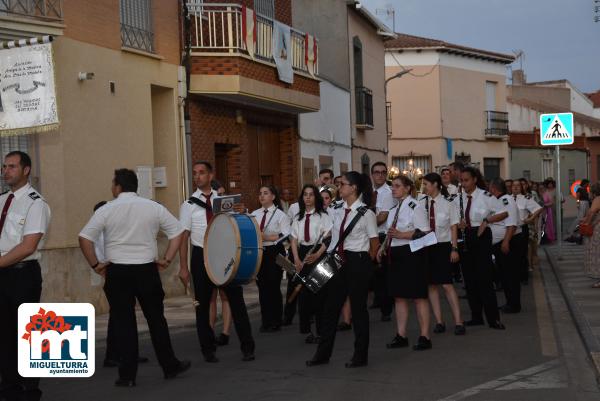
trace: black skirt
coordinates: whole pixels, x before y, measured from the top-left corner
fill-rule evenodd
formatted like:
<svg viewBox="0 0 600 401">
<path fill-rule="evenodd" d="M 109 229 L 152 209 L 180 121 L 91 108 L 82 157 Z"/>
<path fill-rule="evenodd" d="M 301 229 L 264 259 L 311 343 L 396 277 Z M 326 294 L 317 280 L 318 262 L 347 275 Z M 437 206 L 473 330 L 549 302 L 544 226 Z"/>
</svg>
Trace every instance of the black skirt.
<svg viewBox="0 0 600 401">
<path fill-rule="evenodd" d="M 453 267 L 450 258 L 452 247 L 450 242 L 443 242 L 427 247 L 429 272 L 429 283 L 433 285 L 452 284 L 453 280 L 452 277 Z"/>
<path fill-rule="evenodd" d="M 391 248 L 391 262 L 388 268 L 387 284 L 388 288 L 388 295 L 396 298 L 415 299 L 424 299 L 428 298 L 428 286 L 429 282 L 428 275 L 427 255 L 424 248 L 414 253 L 410 249 L 410 245 L 405 245 Z"/>
</svg>

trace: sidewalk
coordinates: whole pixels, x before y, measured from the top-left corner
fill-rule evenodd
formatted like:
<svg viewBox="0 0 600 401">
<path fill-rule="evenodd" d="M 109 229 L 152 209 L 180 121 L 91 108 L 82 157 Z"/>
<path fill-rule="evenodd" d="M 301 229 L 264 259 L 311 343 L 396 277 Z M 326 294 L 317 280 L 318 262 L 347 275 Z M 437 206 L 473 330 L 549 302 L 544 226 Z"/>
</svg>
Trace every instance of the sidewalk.
<svg viewBox="0 0 600 401">
<path fill-rule="evenodd" d="M 558 245 L 545 246 L 540 249 L 545 251 L 551 266 L 558 280 L 561 290 L 591 359 L 596 368 L 596 373 L 600 378 L 600 289 L 595 289 L 591 287 L 595 280 L 586 276 L 583 271 L 584 246 L 568 243 L 562 243 L 562 258 L 559 258 L 559 249 Z"/>
<path fill-rule="evenodd" d="M 190 295 L 170 298 L 164 300 L 164 308 L 165 316 L 171 331 L 178 329 L 195 327 L 195 312 Z M 250 312 L 259 307 L 258 290 L 254 282 L 244 286 L 244 296 L 249 314 Z M 101 346 L 104 346 L 107 334 L 108 320 L 108 314 L 96 315 L 96 343 Z M 147 335 L 149 331 L 147 323 L 138 304 L 136 310 L 138 329 L 138 335 Z M 218 308 L 217 313 L 217 322 L 221 322 L 221 304 L 217 299 Z M 283 285 L 288 283 L 284 280 L 282 284 Z"/>
</svg>

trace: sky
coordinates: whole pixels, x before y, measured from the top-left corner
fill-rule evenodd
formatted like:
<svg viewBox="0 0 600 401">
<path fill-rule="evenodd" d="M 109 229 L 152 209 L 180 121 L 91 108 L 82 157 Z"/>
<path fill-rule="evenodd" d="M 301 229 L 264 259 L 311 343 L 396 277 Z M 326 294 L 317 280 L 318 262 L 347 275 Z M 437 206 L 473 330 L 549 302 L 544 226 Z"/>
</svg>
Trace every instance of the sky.
<svg viewBox="0 0 600 401">
<path fill-rule="evenodd" d="M 437 39 L 452 43 L 486 50 L 512 54 L 516 50 L 524 50 L 523 66 L 529 82 L 562 79 L 567 79 L 583 92 L 592 92 L 600 89 L 600 23 L 594 23 L 595 8 L 600 5 L 593 0 L 361 0 L 374 15 L 378 9 L 395 8 L 396 32 Z M 392 20 L 380 11 L 377 15 L 387 26 L 392 27 Z M 519 62 L 515 62 L 513 69 L 519 68 Z"/>
</svg>

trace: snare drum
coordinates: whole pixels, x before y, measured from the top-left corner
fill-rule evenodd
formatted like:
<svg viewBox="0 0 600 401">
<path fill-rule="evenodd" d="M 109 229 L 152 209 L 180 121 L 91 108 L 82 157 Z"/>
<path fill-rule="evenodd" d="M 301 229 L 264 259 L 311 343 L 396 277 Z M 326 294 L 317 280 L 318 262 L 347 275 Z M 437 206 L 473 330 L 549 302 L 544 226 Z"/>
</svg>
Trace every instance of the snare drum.
<svg viewBox="0 0 600 401">
<path fill-rule="evenodd" d="M 333 276 L 341 266 L 341 260 L 337 254 L 333 254 L 332 256 L 323 258 L 320 262 L 316 264 L 313 268 L 305 277 L 303 282 L 306 287 L 314 293 L 318 293 Z"/>
<path fill-rule="evenodd" d="M 204 241 L 204 260 L 207 273 L 211 281 L 218 286 L 230 284 L 238 285 L 245 284 L 254 279 L 260 268 L 263 253 L 262 242 L 259 228 L 254 218 L 246 214 L 219 213 L 214 216 L 207 229 Z"/>
</svg>

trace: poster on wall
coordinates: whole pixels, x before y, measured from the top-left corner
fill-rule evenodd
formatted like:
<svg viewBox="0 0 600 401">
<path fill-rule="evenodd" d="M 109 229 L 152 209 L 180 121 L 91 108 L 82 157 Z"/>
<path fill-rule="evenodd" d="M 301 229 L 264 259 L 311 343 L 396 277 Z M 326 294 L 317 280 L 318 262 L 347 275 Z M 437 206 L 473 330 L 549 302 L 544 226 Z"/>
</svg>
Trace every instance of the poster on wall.
<svg viewBox="0 0 600 401">
<path fill-rule="evenodd" d="M 290 27 L 277 21 L 273 21 L 273 55 L 277 68 L 279 79 L 284 82 L 291 84 L 293 83 L 294 75 L 292 64 L 291 41 L 291 31 Z"/>
<path fill-rule="evenodd" d="M 56 99 L 53 57 L 51 43 L 41 43 L 4 49 L 0 49 L 0 136 L 4 136 L 45 132 L 57 129 L 59 124 Z"/>
</svg>

